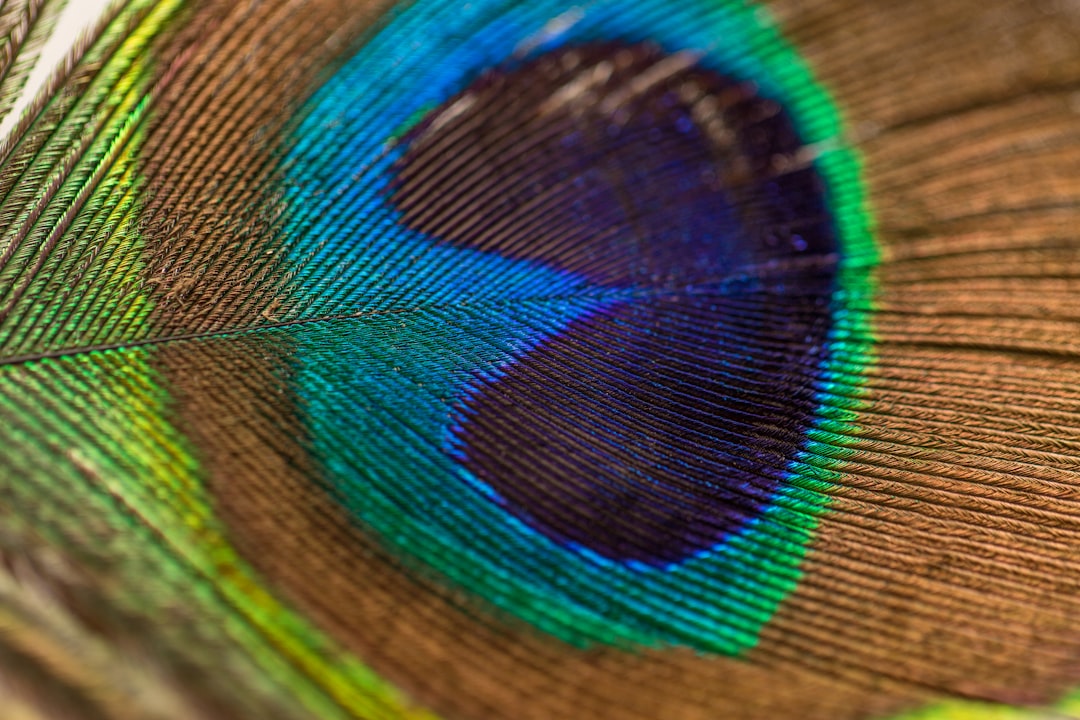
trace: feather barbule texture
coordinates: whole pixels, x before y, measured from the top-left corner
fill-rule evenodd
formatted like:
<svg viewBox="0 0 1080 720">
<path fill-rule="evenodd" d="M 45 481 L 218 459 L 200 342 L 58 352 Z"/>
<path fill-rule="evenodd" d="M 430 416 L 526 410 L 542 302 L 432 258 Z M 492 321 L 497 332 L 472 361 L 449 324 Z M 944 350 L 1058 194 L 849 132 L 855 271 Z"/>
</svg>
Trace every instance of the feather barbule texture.
<svg viewBox="0 0 1080 720">
<path fill-rule="evenodd" d="M 0 716 L 24 718 L 381 718 L 917 720 L 1080 717 L 1080 8 L 1068 0 L 633 0 L 275 0 L 117 0 L 92 23 L 38 92 L 30 79 L 66 3 L 13 0 L 0 11 L 0 316 Z"/>
</svg>

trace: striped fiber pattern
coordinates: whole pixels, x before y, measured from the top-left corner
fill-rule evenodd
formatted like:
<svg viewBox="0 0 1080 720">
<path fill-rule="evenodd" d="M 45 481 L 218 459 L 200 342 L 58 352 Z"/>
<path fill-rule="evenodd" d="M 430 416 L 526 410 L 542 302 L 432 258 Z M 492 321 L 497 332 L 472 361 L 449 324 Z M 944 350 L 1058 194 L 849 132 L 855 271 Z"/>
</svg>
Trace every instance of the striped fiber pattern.
<svg viewBox="0 0 1080 720">
<path fill-rule="evenodd" d="M 1080 9 L 1063 0 L 632 0 L 270 0 L 117 0 L 26 108 L 8 117 L 65 3 L 23 0 L 0 6 L 0 235 L 0 713 L 19 718 L 635 719 L 992 720 L 1080 717 L 1080 21 Z"/>
</svg>

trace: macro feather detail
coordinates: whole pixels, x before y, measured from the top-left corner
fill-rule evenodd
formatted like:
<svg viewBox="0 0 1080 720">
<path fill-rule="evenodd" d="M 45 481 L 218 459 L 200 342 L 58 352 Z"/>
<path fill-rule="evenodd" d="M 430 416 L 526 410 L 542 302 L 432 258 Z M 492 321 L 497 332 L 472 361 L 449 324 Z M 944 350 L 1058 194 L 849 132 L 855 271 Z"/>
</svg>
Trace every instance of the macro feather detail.
<svg viewBox="0 0 1080 720">
<path fill-rule="evenodd" d="M 527 0 L 295 1 L 116 1 L 18 117 L 0 146 L 0 700 L 8 717 L 139 718 L 1011 718 L 1080 717 L 1080 312 L 1080 10 L 1069 0 L 908 2 L 828 0 Z M 0 114 L 11 111 L 64 3 L 26 0 L 0 5 Z"/>
</svg>

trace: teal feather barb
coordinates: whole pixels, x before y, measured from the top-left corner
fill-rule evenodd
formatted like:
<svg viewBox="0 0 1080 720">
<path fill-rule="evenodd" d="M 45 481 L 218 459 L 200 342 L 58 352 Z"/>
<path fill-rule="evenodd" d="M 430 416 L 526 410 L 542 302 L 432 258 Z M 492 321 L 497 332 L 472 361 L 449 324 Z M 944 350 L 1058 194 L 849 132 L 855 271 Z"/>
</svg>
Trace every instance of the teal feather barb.
<svg viewBox="0 0 1080 720">
<path fill-rule="evenodd" d="M 106 4 L 40 88 L 33 67 L 50 63 L 47 45 L 85 5 L 17 0 L 0 5 L 0 647 L 0 716 L 26 718 L 596 718 L 1017 719 L 1080 717 L 1080 331 L 1080 119 L 1080 12 L 1059 1 L 615 0 L 309 0 L 235 4 L 218 0 L 125 0 Z"/>
</svg>

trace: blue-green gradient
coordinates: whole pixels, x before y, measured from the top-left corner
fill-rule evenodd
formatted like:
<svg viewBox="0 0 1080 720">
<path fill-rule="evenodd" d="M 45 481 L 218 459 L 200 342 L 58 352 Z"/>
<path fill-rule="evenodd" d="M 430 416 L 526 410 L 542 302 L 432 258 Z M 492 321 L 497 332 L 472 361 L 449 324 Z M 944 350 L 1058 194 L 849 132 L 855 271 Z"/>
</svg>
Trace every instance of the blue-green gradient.
<svg viewBox="0 0 1080 720">
<path fill-rule="evenodd" d="M 761 8 L 740 2 L 659 0 L 631 3 L 603 0 L 575 8 L 569 2 L 488 0 L 460 3 L 419 0 L 396 14 L 305 106 L 282 165 L 288 177 L 288 233 L 294 240 L 292 294 L 303 299 L 294 312 L 336 318 L 295 330 L 299 349 L 296 386 L 317 458 L 333 481 L 332 493 L 354 518 L 402 558 L 427 568 L 459 588 L 556 637 L 578 645 L 686 645 L 701 650 L 736 655 L 754 645 L 760 630 L 799 581 L 799 566 L 827 501 L 859 403 L 859 380 L 872 358 L 866 312 L 874 294 L 868 273 L 877 261 L 855 156 L 843 145 L 841 121 L 833 103 Z M 580 548 L 561 547 L 500 509 L 480 483 L 445 451 L 454 406 L 474 379 L 498 377 L 501 369 L 580 316 L 626 297 L 588 285 L 587 279 L 532 263 L 441 245 L 403 226 L 387 195 L 391 166 L 402 153 L 394 138 L 485 70 L 524 50 L 534 55 L 558 45 L 600 40 L 653 41 L 669 52 L 689 50 L 701 53 L 700 65 L 739 80 L 750 80 L 789 110 L 823 174 L 843 253 L 828 358 L 821 370 L 818 417 L 802 452 L 790 463 L 790 480 L 759 517 L 709 551 L 664 568 L 612 561 Z"/>
</svg>

